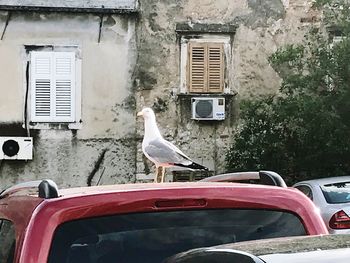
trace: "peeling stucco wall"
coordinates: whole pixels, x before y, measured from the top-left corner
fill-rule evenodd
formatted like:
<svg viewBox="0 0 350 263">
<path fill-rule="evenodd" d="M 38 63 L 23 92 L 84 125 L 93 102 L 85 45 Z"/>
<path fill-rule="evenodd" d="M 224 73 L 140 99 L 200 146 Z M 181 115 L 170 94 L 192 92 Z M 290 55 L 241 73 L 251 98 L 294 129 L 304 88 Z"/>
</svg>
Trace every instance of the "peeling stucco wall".
<svg viewBox="0 0 350 263">
<path fill-rule="evenodd" d="M 4 32 L 3 38 L 0 42 L 0 127 L 0 136 L 26 136 L 28 132 L 24 128 L 25 86 L 25 69 L 27 58 L 25 45 L 33 45 L 74 46 L 78 51 L 81 61 L 81 128 L 74 130 L 67 129 L 63 126 L 44 129 L 31 129 L 29 135 L 33 137 L 34 143 L 34 159 L 26 161 L 0 160 L 0 181 L 2 187 L 18 182 L 36 179 L 50 178 L 56 181 L 59 186 L 82 186 L 90 184 L 96 184 L 100 179 L 100 184 L 133 182 L 135 178 L 135 120 L 134 113 L 135 103 L 130 80 L 135 66 L 136 57 L 135 26 L 136 19 L 135 15 L 106 14 L 102 15 L 85 13 L 25 12 L 10 12 L 10 17 L 4 33 L 5 26 L 9 12 L 0 10 L 0 33 Z"/>
<path fill-rule="evenodd" d="M 134 88 L 137 92 L 137 107 L 150 106 L 156 109 L 160 100 L 164 106 L 156 112 L 160 129 L 164 136 L 195 160 L 207 166 L 216 173 L 225 172 L 225 154 L 229 145 L 237 123 L 238 113 L 238 101 L 244 98 L 249 98 L 268 93 L 275 93 L 278 89 L 281 80 L 269 64 L 268 57 L 281 46 L 292 43 L 300 43 L 309 29 L 311 24 L 318 21 L 319 14 L 311 8 L 311 1 L 305 0 L 268 0 L 264 1 L 250 0 L 231 1 L 227 0 L 204 0 L 199 2 L 194 0 L 166 1 L 149 0 L 140 2 L 141 17 L 137 27 L 138 43 L 138 60 L 134 84 Z M 230 100 L 226 100 L 227 105 L 227 117 L 225 121 L 213 122 L 194 121 L 190 119 L 190 106 L 179 93 L 180 89 L 180 53 L 179 34 L 175 33 L 176 25 L 186 23 L 191 27 L 194 24 L 199 24 L 203 27 L 217 24 L 226 25 L 233 25 L 237 27 L 232 44 L 232 62 L 228 65 L 231 73 L 229 87 L 233 96 Z M 138 162 L 137 173 L 141 175 L 147 172 L 148 164 L 142 157 L 139 144 L 137 158 Z M 142 138 L 142 122 L 138 122 L 138 138 Z"/>
<path fill-rule="evenodd" d="M 0 169 L 2 185 L 10 185 L 17 182 L 47 178 L 51 178 L 60 186 L 78 186 L 95 185 L 100 180 L 99 184 L 107 184 L 131 182 L 134 181 L 134 169 L 133 165 L 134 161 L 133 145 L 132 141 L 125 139 L 99 139 L 79 140 L 69 131 L 60 131 L 50 130 L 45 132 L 41 131 L 38 135 L 34 137 L 34 157 L 33 161 L 9 161 L 3 160 Z M 105 153 L 101 161 L 99 166 L 95 168 L 100 156 L 105 150 Z"/>
</svg>

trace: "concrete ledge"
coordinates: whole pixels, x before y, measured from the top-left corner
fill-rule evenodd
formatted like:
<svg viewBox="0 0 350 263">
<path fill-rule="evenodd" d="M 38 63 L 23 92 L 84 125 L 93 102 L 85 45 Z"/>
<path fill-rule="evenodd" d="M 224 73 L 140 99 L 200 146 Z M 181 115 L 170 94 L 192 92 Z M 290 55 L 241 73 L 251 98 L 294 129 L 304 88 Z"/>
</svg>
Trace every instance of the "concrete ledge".
<svg viewBox="0 0 350 263">
<path fill-rule="evenodd" d="M 154 180 L 154 174 L 150 174 L 152 173 L 148 174 L 136 174 L 136 180 L 140 181 L 139 180 L 145 181 L 143 180 L 152 181 Z"/>
<path fill-rule="evenodd" d="M 47 0 L 0 0 L 0 10 L 15 11 L 33 11 L 56 12 L 95 13 L 133 13 L 138 12 L 138 4 L 137 0 L 111 0 L 107 1 L 99 0 L 92 1 L 72 0 L 61 0 L 57 1 Z"/>
<path fill-rule="evenodd" d="M 217 24 L 197 23 L 179 23 L 177 24 L 176 25 L 176 32 L 181 34 L 202 33 L 207 33 L 226 34 L 232 34 L 236 33 L 237 25 L 231 24 Z"/>
<path fill-rule="evenodd" d="M 139 173 L 137 174 L 136 175 L 136 181 L 139 182 L 153 182 L 154 180 L 154 175 L 153 173 L 147 174 Z M 164 180 L 166 182 L 171 182 L 173 181 L 173 177 L 172 175 L 166 174 Z"/>
</svg>

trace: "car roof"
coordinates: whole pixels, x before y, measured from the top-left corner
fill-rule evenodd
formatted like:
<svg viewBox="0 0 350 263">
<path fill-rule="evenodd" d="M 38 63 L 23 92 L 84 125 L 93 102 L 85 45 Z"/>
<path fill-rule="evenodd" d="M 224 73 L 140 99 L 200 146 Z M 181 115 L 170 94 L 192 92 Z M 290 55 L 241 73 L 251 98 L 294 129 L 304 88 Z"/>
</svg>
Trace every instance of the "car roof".
<svg viewBox="0 0 350 263">
<path fill-rule="evenodd" d="M 337 176 L 335 177 L 331 177 L 321 178 L 309 180 L 300 181 L 293 186 L 302 184 L 317 185 L 323 185 L 327 184 L 345 182 L 350 181 L 350 176 Z"/>
<path fill-rule="evenodd" d="M 221 182 L 180 182 L 176 183 L 148 183 L 126 184 L 96 186 L 59 189 L 56 197 L 42 198 L 32 192 L 28 195 L 21 195 L 15 192 L 0 199 L 0 203 L 12 202 L 12 207 L 16 207 L 16 202 L 23 204 L 23 200 L 31 206 L 46 210 L 54 208 L 58 211 L 69 210 L 80 211 L 81 208 L 88 206 L 90 210 L 85 216 L 101 215 L 106 214 L 106 210 L 100 211 L 99 207 L 103 205 L 114 211 L 117 206 L 120 213 L 150 211 L 156 209 L 179 209 L 182 205 L 163 204 L 168 200 L 197 200 L 199 204 L 194 206 L 200 208 L 202 200 L 205 204 L 202 208 L 206 207 L 209 209 L 221 207 L 263 209 L 273 209 L 289 211 L 299 215 L 303 214 L 304 220 L 312 219 L 309 210 L 315 210 L 314 204 L 305 195 L 295 188 L 290 188 L 252 184 Z M 159 202 L 162 202 L 162 207 L 158 207 Z M 302 204 L 303 209 L 299 208 Z"/>
<path fill-rule="evenodd" d="M 71 207 L 77 208 L 89 204 L 90 207 L 97 206 L 102 203 L 116 206 L 116 203 L 120 204 L 121 200 L 128 199 L 127 203 L 136 202 L 141 202 L 145 205 L 149 205 L 154 206 L 157 201 L 165 200 L 184 199 L 202 199 L 211 200 L 208 207 L 227 206 L 232 206 L 233 200 L 237 207 L 242 207 L 280 209 L 291 211 L 297 213 L 301 212 L 297 208 L 302 202 L 307 210 L 313 209 L 312 204 L 298 189 L 273 186 L 240 183 L 220 182 L 175 182 L 171 183 L 148 183 L 126 184 L 108 185 L 85 187 L 80 187 L 61 189 L 56 189 L 57 193 L 54 197 L 40 198 L 40 189 L 36 192 L 32 190 L 39 188 L 29 188 L 30 192 L 22 191 L 27 189 L 20 188 L 18 192 L 13 191 L 8 195 L 0 196 L 0 203 L 7 203 L 11 202 L 11 207 L 16 207 L 16 203 L 26 204 L 34 209 L 41 202 L 40 207 L 59 207 L 67 209 Z M 231 204 L 227 205 L 227 201 Z"/>
<path fill-rule="evenodd" d="M 198 202 L 195 206 L 188 205 L 185 209 L 196 208 L 201 209 L 205 208 L 209 209 L 218 208 L 239 208 L 268 209 L 289 211 L 297 214 L 305 220 L 310 221 L 312 216 L 309 211 L 315 209 L 314 204 L 302 193 L 298 189 L 272 186 L 238 183 L 216 182 L 181 182 L 177 183 L 149 183 L 127 184 L 97 186 L 60 189 L 57 196 L 52 198 L 41 198 L 32 193 L 28 196 L 14 194 L 0 199 L 0 203 L 12 202 L 12 207 L 16 207 L 19 204 L 29 203 L 32 208 L 38 206 L 37 210 L 44 210 L 51 214 L 53 208 L 57 212 L 64 213 L 69 210 L 70 214 L 69 218 L 78 217 L 82 217 L 79 211 L 83 208 L 90 211 L 84 213 L 84 217 L 104 215 L 115 213 L 117 208 L 118 213 L 157 211 L 168 209 L 179 209 L 184 208 L 181 200 L 195 200 Z M 170 202 L 174 200 L 181 201 L 177 205 Z M 76 211 L 79 215 L 75 215 L 72 211 Z M 322 223 L 318 222 L 313 225 L 318 225 Z M 106 209 L 99 209 L 104 206 Z M 315 230 L 309 229 L 312 233 Z M 201 205 L 203 201 L 205 204 Z"/>
<path fill-rule="evenodd" d="M 54 197 L 41 198 L 31 192 L 28 196 L 12 190 L 11 195 L 4 195 L 0 200 L 0 204 L 11 204 L 11 209 L 0 210 L 0 214 L 12 211 L 17 214 L 12 216 L 6 215 L 8 219 L 22 217 L 30 218 L 33 210 L 37 211 L 32 215 L 50 218 L 55 217 L 58 224 L 71 220 L 100 216 L 128 213 L 149 212 L 190 209 L 264 209 L 288 211 L 297 215 L 303 220 L 309 234 L 322 233 L 328 233 L 321 217 L 315 218 L 316 207 L 305 195 L 295 188 L 290 188 L 251 184 L 220 182 L 180 182 L 178 183 L 139 183 L 70 188 L 58 190 Z M 18 215 L 17 207 L 23 205 L 32 207 L 25 215 Z"/>
<path fill-rule="evenodd" d="M 101 194 L 142 191 L 159 190 L 181 189 L 200 188 L 214 188 L 229 187 L 253 189 L 269 189 L 273 191 L 284 191 L 286 188 L 268 185 L 255 184 L 230 182 L 181 182 L 159 183 L 140 183 L 120 184 L 108 185 L 90 186 L 82 187 L 56 188 L 57 194 L 55 197 L 47 197 L 50 198 L 67 198 L 79 196 L 85 196 Z M 34 181 L 17 185 L 20 187 L 15 186 L 11 189 L 2 191 L 0 196 L 0 200 L 10 196 L 25 196 L 38 197 L 39 191 L 38 184 L 42 181 Z"/>
<path fill-rule="evenodd" d="M 46 198 L 38 197 L 38 188 L 29 188 L 28 192 L 21 189 L 17 192 L 14 191 L 9 195 L 0 196 L 0 204 L 10 202 L 14 204 L 18 202 L 34 208 L 41 202 L 45 206 L 55 206 L 61 203 L 76 207 L 80 206 L 89 202 L 96 205 L 103 200 L 110 203 L 117 202 L 127 197 L 130 202 L 143 199 L 155 202 L 155 200 L 170 199 L 192 198 L 198 199 L 198 198 L 230 200 L 236 200 L 236 202 L 246 203 L 246 207 L 253 207 L 258 204 L 266 208 L 277 209 L 283 209 L 291 211 L 298 210 L 294 207 L 301 203 L 305 203 L 305 196 L 298 189 L 254 184 L 223 182 L 173 182 L 171 183 L 147 183 L 125 184 L 107 185 L 58 189 L 56 197 L 50 197 Z M 279 201 L 282 197 L 286 202 Z M 75 199 L 67 203 L 67 201 Z"/>
<path fill-rule="evenodd" d="M 72 188 L 59 190 L 57 198 L 45 199 L 39 207 L 51 213 L 52 208 L 73 211 L 81 211 L 82 207 L 86 208 L 89 207 L 88 212 L 84 213 L 84 217 L 103 215 L 107 215 L 107 210 L 112 214 L 118 213 L 143 212 L 183 209 L 209 209 L 226 208 L 263 209 L 282 210 L 291 212 L 296 214 L 303 219 L 305 223 L 309 225 L 308 233 L 313 233 L 321 229 L 323 233 L 325 227 L 322 219 L 316 220 L 315 215 L 316 208 L 310 199 L 297 189 L 272 186 L 235 183 L 207 182 L 184 182 L 180 183 L 150 183 L 128 184 Z M 73 212 L 69 218 L 73 219 Z M 103 211 L 99 208 L 106 207 Z M 195 200 L 193 204 L 191 200 Z"/>
</svg>

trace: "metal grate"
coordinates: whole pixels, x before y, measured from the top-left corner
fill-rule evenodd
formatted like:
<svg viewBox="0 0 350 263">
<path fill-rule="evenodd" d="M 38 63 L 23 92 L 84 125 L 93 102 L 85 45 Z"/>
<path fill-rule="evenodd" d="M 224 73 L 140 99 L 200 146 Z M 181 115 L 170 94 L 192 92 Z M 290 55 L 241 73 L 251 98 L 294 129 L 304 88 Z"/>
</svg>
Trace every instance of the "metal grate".
<svg viewBox="0 0 350 263">
<path fill-rule="evenodd" d="M 213 175 L 213 172 L 199 171 L 201 172 L 189 171 L 173 171 L 173 181 L 176 182 L 191 182 L 198 181 L 211 176 Z"/>
<path fill-rule="evenodd" d="M 211 99 L 207 99 L 209 100 L 200 100 L 196 102 L 195 107 L 196 117 L 203 118 L 212 118 L 213 116 L 213 100 Z"/>
</svg>

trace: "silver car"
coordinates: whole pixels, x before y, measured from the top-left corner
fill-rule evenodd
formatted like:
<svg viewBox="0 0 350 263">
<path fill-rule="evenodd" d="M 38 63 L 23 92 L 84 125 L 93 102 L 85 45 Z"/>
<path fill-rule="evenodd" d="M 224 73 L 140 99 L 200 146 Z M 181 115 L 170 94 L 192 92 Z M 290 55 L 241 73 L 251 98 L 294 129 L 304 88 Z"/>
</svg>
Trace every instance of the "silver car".
<svg viewBox="0 0 350 263">
<path fill-rule="evenodd" d="M 293 186 L 301 191 L 311 199 L 320 210 L 321 215 L 327 226 L 331 234 L 350 234 L 350 176 L 340 176 L 338 177 L 332 177 L 302 181 L 295 184 Z"/>
<path fill-rule="evenodd" d="M 350 235 L 325 235 L 321 236 L 288 237 L 240 242 L 210 247 L 199 248 L 179 253 L 167 259 L 162 263 L 240 263 L 328 263 L 348 263 L 350 252 Z"/>
</svg>

